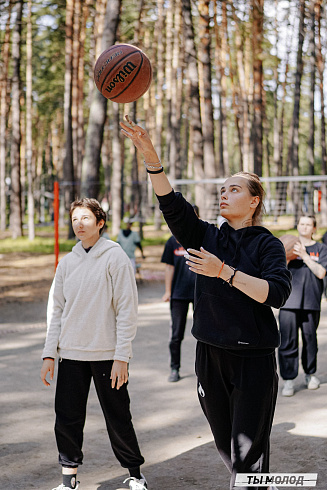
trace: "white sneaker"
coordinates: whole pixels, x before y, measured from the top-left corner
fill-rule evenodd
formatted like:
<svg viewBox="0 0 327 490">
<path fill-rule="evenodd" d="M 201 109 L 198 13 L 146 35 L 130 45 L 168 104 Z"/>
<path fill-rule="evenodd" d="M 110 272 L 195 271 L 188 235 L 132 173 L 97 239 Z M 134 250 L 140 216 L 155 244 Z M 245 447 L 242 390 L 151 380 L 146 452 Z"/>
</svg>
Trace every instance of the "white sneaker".
<svg viewBox="0 0 327 490">
<path fill-rule="evenodd" d="M 293 380 L 285 380 L 283 388 L 281 394 L 283 395 L 281 396 L 289 397 L 294 395 L 294 385 Z"/>
<path fill-rule="evenodd" d="M 320 385 L 320 380 L 314 375 L 305 375 L 305 382 L 307 386 L 308 389 L 313 390 L 318 389 Z"/>
<path fill-rule="evenodd" d="M 133 477 L 128 477 L 130 478 L 125 479 L 123 483 L 129 481 L 129 489 L 132 490 L 147 490 L 147 482 L 143 474 L 141 472 L 141 479 L 137 479 Z"/>
<path fill-rule="evenodd" d="M 72 490 L 70 487 L 66 487 L 63 483 L 61 484 L 57 487 L 52 489 L 53 490 Z M 81 482 L 77 482 L 76 486 L 74 490 L 78 490 L 79 486 L 78 484 Z"/>
</svg>

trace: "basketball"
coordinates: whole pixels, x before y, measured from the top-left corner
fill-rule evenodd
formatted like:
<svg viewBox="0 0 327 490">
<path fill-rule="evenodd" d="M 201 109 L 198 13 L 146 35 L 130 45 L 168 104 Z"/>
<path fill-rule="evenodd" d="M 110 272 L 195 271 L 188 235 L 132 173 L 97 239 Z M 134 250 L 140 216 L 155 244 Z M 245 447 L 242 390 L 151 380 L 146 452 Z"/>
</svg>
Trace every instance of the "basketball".
<svg viewBox="0 0 327 490">
<path fill-rule="evenodd" d="M 135 46 L 127 44 L 118 44 L 110 47 L 101 53 L 95 64 L 94 73 L 94 79 L 97 88 L 105 98 L 118 103 L 126 103 L 135 101 L 141 97 L 149 88 L 152 80 L 152 67 L 149 59 L 142 50 Z"/>
<path fill-rule="evenodd" d="M 296 236 L 290 234 L 286 234 L 280 237 L 280 241 L 283 243 L 285 250 L 287 262 L 288 262 L 297 258 L 299 256 L 293 253 L 294 244 L 299 242 L 299 238 Z"/>
</svg>

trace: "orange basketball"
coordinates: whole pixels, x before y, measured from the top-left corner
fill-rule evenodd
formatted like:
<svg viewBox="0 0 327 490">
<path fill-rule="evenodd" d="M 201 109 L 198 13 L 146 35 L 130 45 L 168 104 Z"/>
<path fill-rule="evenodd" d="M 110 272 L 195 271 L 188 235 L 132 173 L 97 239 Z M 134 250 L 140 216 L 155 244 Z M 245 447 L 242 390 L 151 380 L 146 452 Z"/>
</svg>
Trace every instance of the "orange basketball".
<svg viewBox="0 0 327 490">
<path fill-rule="evenodd" d="M 281 235 L 280 239 L 284 246 L 286 255 L 287 262 L 288 262 L 297 258 L 298 257 L 293 251 L 294 245 L 299 242 L 299 238 L 296 236 L 290 234 L 286 234 L 282 236 Z"/>
<path fill-rule="evenodd" d="M 110 47 L 103 52 L 99 57 L 96 62 L 94 70 L 94 78 L 96 86 L 103 96 L 112 101 L 119 103 L 126 103 L 135 101 L 141 97 L 149 88 L 152 80 L 152 67 L 149 59 L 142 50 L 133 45 L 125 44 L 118 44 Z"/>
</svg>

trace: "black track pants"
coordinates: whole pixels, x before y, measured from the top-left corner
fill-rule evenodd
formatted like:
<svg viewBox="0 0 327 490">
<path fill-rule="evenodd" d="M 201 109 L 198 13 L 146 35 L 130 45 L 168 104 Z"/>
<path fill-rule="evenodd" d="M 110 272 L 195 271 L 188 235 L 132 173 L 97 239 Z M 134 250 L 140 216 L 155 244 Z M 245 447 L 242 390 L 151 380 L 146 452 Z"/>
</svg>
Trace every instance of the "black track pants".
<svg viewBox="0 0 327 490">
<path fill-rule="evenodd" d="M 55 427 L 55 432 L 59 455 L 59 463 L 65 466 L 75 467 L 83 463 L 82 445 L 83 441 L 83 431 L 85 422 L 87 401 L 92 377 L 105 419 L 112 448 L 119 462 L 125 468 L 134 468 L 140 466 L 144 463 L 144 459 L 141 455 L 133 425 L 130 410 L 130 401 L 126 383 L 118 390 L 112 389 L 110 377 L 113 361 L 78 361 L 62 359 L 59 363 L 55 403 L 56 418 Z"/>
<path fill-rule="evenodd" d="M 302 338 L 302 353 L 301 357 L 303 369 L 306 374 L 315 374 L 317 366 L 317 354 L 318 350 L 317 335 L 317 330 L 320 318 L 320 311 L 310 310 L 292 310 L 282 309 L 279 313 L 279 321 L 281 337 L 281 344 L 278 351 L 279 363 L 281 377 L 285 380 L 291 380 L 296 378 L 298 374 L 299 360 L 299 330 L 301 330 Z"/>
<path fill-rule="evenodd" d="M 172 324 L 171 337 L 169 345 L 171 360 L 170 365 L 171 369 L 179 370 L 181 363 L 181 344 L 184 338 L 186 324 L 189 305 L 192 301 L 186 300 L 173 299 L 170 301 L 170 305 Z"/>
<path fill-rule="evenodd" d="M 278 384 L 275 354 L 259 357 L 243 357 L 234 355 L 223 349 L 198 342 L 196 357 L 196 372 L 198 379 L 198 394 L 200 403 L 209 423 L 219 452 L 225 464 L 231 473 L 230 489 L 240 490 L 248 487 L 234 487 L 236 473 L 269 473 L 269 441 L 276 401 Z"/>
</svg>

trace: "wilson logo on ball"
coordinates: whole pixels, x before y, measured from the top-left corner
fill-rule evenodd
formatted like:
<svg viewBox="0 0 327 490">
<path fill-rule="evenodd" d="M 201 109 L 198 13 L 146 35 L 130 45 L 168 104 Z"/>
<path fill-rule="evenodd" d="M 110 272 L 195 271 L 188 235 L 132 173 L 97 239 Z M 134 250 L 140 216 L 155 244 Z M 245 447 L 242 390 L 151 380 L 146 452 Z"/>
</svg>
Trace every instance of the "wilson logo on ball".
<svg viewBox="0 0 327 490">
<path fill-rule="evenodd" d="M 117 73 L 117 74 L 109 83 L 105 88 L 105 92 L 106 91 L 110 94 L 112 91 L 116 86 L 116 84 L 120 83 L 124 83 L 128 76 L 136 69 L 137 69 L 137 66 L 131 62 L 128 62 L 127 64 L 123 66 L 122 70 Z"/>
<path fill-rule="evenodd" d="M 152 67 L 148 58 L 143 51 L 134 46 L 126 44 L 118 44 L 106 49 L 99 57 L 96 62 L 94 70 L 94 78 L 96 86 L 103 96 L 113 101 L 120 103 L 126 103 L 135 101 L 141 97 L 149 88 L 152 80 Z"/>
</svg>

